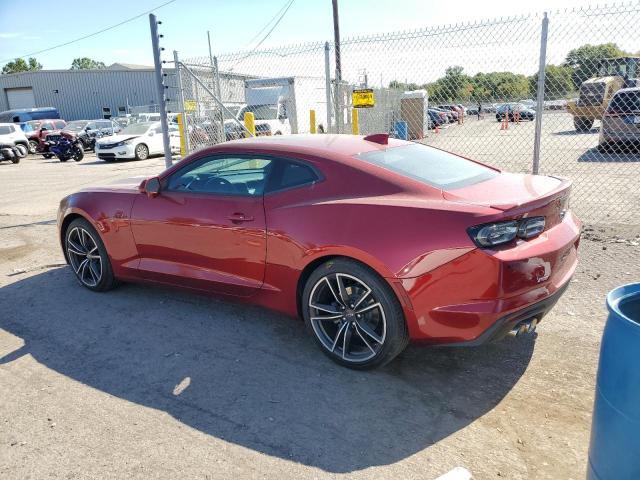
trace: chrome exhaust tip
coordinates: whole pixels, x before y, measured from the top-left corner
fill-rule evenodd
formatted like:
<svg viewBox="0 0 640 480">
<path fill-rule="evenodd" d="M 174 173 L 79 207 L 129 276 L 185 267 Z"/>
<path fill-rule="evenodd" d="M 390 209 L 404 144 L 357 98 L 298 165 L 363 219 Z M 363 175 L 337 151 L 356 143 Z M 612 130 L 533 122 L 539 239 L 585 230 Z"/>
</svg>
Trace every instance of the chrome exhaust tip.
<svg viewBox="0 0 640 480">
<path fill-rule="evenodd" d="M 507 335 L 513 337 L 528 333 L 533 333 L 537 327 L 538 321 L 537 317 L 532 319 L 521 322 L 516 325 L 509 331 Z"/>
</svg>

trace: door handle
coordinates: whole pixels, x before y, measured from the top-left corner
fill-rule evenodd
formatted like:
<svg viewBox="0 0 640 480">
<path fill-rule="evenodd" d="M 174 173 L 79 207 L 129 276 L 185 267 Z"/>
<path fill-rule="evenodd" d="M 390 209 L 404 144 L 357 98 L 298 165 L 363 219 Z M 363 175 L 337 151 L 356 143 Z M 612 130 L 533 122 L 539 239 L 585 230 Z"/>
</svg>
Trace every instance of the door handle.
<svg viewBox="0 0 640 480">
<path fill-rule="evenodd" d="M 253 221 L 255 217 L 248 215 L 246 215 L 242 213 L 235 213 L 229 216 L 228 215 L 228 219 L 234 223 L 239 223 Z"/>
</svg>

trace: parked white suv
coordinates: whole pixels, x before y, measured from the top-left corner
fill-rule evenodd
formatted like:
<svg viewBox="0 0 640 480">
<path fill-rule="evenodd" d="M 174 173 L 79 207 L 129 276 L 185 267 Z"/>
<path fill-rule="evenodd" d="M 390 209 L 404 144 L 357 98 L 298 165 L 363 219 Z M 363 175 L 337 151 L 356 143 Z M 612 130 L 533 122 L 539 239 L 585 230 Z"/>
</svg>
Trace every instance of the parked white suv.
<svg viewBox="0 0 640 480">
<path fill-rule="evenodd" d="M 22 130 L 19 125 L 11 123 L 0 123 L 0 144 L 13 146 L 18 145 L 23 145 L 28 149 L 28 140 L 25 134 Z"/>
<path fill-rule="evenodd" d="M 107 161 L 111 161 L 119 159 L 133 159 L 142 160 L 147 159 L 150 155 L 163 154 L 163 146 L 161 122 L 144 122 L 142 123 L 134 123 L 126 127 L 116 135 L 110 136 L 96 140 L 95 151 L 98 158 Z M 180 147 L 180 140 L 177 126 L 171 124 L 169 127 L 171 147 L 172 151 L 179 151 Z"/>
</svg>

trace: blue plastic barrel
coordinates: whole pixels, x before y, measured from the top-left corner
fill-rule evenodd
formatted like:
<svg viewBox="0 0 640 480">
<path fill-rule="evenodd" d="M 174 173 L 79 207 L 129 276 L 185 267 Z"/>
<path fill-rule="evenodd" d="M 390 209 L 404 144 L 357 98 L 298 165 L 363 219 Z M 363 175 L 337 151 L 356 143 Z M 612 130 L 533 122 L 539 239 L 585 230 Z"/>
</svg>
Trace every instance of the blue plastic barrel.
<svg viewBox="0 0 640 480">
<path fill-rule="evenodd" d="M 603 335 L 598 370 L 589 455 L 588 480 L 605 480 L 640 479 L 640 282 L 619 287 L 611 291 L 606 298 L 609 314 Z"/>
<path fill-rule="evenodd" d="M 400 139 L 407 140 L 408 140 L 408 123 L 405 121 L 396 121 L 395 124 L 396 137 Z"/>
</svg>

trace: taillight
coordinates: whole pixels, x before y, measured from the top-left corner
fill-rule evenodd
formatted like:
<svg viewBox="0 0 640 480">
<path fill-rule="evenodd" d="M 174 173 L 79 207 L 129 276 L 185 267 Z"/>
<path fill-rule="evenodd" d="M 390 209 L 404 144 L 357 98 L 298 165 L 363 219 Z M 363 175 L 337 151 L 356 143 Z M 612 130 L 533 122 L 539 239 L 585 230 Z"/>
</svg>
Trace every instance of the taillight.
<svg viewBox="0 0 640 480">
<path fill-rule="evenodd" d="M 484 248 L 492 247 L 508 243 L 514 240 L 516 237 L 524 239 L 532 238 L 543 232 L 545 227 L 545 217 L 531 217 L 529 218 L 524 218 L 518 221 L 508 221 L 485 224 L 480 225 L 469 228 L 468 232 L 471 238 L 477 246 Z"/>
<path fill-rule="evenodd" d="M 538 235 L 544 231 L 545 223 L 545 217 L 532 217 L 528 218 L 522 219 L 519 223 L 517 235 L 520 238 L 526 239 L 534 237 Z"/>
<path fill-rule="evenodd" d="M 518 222 L 514 221 L 508 221 L 506 222 L 502 222 L 480 225 L 469 228 L 468 232 L 472 240 L 480 247 L 490 247 L 508 243 L 515 239 L 518 231 Z"/>
</svg>

